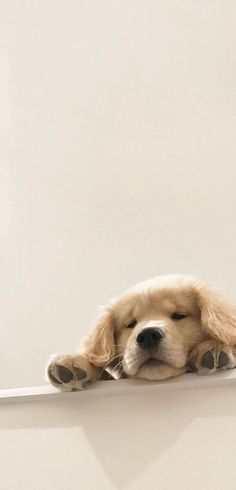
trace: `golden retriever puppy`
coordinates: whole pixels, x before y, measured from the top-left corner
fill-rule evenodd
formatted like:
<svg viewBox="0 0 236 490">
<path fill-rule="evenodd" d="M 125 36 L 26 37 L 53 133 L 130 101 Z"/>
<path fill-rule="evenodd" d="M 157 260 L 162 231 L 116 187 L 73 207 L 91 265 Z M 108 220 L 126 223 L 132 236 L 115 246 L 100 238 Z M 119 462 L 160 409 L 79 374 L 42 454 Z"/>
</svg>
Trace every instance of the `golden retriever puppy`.
<svg viewBox="0 0 236 490">
<path fill-rule="evenodd" d="M 111 300 L 101 312 L 90 335 L 82 344 L 78 352 L 67 355 L 56 355 L 50 358 L 47 368 L 47 377 L 54 386 L 67 391 L 82 389 L 85 384 L 102 379 L 124 377 L 158 381 L 178 376 L 188 371 L 197 371 L 202 374 L 210 374 L 218 370 L 233 368 L 236 366 L 236 312 L 216 290 L 188 276 L 167 275 L 139 283 L 120 296 Z"/>
</svg>

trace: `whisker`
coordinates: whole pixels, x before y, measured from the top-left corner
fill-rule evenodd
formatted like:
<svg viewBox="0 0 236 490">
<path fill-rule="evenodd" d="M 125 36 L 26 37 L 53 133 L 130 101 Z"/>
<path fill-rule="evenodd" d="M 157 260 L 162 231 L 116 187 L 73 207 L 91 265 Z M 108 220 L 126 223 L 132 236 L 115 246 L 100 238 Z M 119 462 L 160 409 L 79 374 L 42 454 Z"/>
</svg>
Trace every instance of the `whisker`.
<svg viewBox="0 0 236 490">
<path fill-rule="evenodd" d="M 120 368 L 123 364 L 123 360 L 119 361 L 114 367 L 114 370 L 119 369 L 119 366 Z"/>
<path fill-rule="evenodd" d="M 118 371 L 118 373 L 120 376 L 121 377 L 125 371 L 124 372 L 123 364 L 123 360 L 122 360 L 116 364 L 114 368 L 114 370 Z M 123 367 L 122 368 L 122 369 L 119 368 Z"/>
<path fill-rule="evenodd" d="M 109 360 L 107 364 L 104 366 L 97 379 L 98 382 L 100 380 L 102 375 L 106 369 L 109 365 L 110 364 L 117 358 L 121 356 L 122 355 L 118 354 L 117 355 L 113 357 L 113 358 Z"/>
</svg>

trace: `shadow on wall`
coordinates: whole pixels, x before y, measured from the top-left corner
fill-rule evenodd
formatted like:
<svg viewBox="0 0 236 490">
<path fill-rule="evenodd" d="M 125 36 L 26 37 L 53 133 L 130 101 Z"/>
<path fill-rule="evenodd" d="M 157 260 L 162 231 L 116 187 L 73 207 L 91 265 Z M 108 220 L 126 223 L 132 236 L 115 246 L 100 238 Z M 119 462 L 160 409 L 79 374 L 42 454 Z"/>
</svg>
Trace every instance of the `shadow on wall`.
<svg viewBox="0 0 236 490">
<path fill-rule="evenodd" d="M 25 422 L 26 405 L 16 405 L 2 406 L 0 412 L 0 430 L 11 429 L 15 430 L 63 428 L 82 428 L 86 438 L 96 457 L 110 481 L 118 488 L 124 488 L 141 474 L 182 436 L 192 422 L 197 419 L 207 417 L 219 417 L 229 415 L 235 415 L 235 393 L 227 388 L 219 390 L 213 388 L 209 391 L 205 390 L 197 391 L 180 390 L 166 393 L 154 393 L 152 397 L 142 394 L 105 398 L 76 401 L 43 402 L 27 405 L 29 416 Z M 81 449 L 81 440 L 78 449 L 78 459 Z M 206 434 L 202 434 L 202 444 Z M 53 457 L 56 458 L 56 447 Z"/>
</svg>

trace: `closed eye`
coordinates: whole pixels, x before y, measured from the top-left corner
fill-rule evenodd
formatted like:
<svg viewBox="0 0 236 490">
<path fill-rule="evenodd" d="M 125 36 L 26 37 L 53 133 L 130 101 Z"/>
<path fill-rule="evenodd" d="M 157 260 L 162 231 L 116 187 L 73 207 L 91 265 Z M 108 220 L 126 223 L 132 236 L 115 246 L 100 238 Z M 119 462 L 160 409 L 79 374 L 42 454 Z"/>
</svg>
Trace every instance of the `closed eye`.
<svg viewBox="0 0 236 490">
<path fill-rule="evenodd" d="M 179 312 L 175 312 L 171 315 L 171 319 L 174 320 L 180 320 L 186 318 L 187 315 L 185 313 Z"/>
<path fill-rule="evenodd" d="M 128 323 L 126 327 L 128 328 L 132 328 L 131 329 L 135 327 L 137 325 L 137 321 L 136 320 L 132 320 L 132 321 Z"/>
</svg>

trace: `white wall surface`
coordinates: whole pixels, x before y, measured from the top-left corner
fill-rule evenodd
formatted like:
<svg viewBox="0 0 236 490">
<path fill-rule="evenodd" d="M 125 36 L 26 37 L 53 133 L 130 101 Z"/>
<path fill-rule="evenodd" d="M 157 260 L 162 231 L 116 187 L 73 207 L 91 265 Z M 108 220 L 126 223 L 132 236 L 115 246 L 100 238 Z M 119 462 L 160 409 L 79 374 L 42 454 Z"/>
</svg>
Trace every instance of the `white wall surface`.
<svg viewBox="0 0 236 490">
<path fill-rule="evenodd" d="M 1 490 L 113 490 L 117 489 L 128 490 L 190 490 L 235 490 L 236 473 L 235 458 L 236 430 L 236 393 L 235 384 L 230 387 L 196 389 L 193 380 L 192 389 L 182 390 L 174 389 L 159 392 L 157 385 L 148 393 L 137 392 L 131 396 L 127 394 L 105 398 L 88 397 L 82 393 L 77 393 L 73 402 L 67 393 L 67 401 L 29 404 L 0 406 L 0 445 L 1 459 L 0 486 Z"/>
<path fill-rule="evenodd" d="M 0 349 L 1 362 L 0 388 L 42 384 L 45 361 L 50 353 L 72 351 L 91 323 L 98 305 L 137 281 L 160 273 L 179 272 L 195 274 L 225 289 L 232 300 L 236 298 L 235 246 L 236 112 L 236 2 L 221 0 L 198 2 L 192 0 L 64 1 L 59 0 L 27 1 L 8 0 L 0 5 L 0 305 L 1 328 Z M 53 428 L 48 433 L 36 431 L 41 441 L 47 440 L 49 472 L 51 453 L 52 475 L 59 489 L 60 477 L 53 472 L 54 456 L 51 434 L 55 433 L 60 447 L 60 434 Z M 151 445 L 144 461 L 159 478 Z M 190 420 L 182 443 L 191 450 L 191 424 Z M 124 457 L 119 453 L 132 480 L 142 469 L 128 470 L 126 448 Z M 163 475 L 169 476 L 170 468 L 160 447 Z M 68 429 L 65 436 L 69 448 L 71 437 L 76 445 L 76 434 Z M 203 431 L 208 419 L 194 421 Z M 72 465 L 79 464 L 76 452 L 72 451 Z M 19 450 L 24 442 L 17 431 Z M 29 438 L 37 444 L 32 428 Z"/>
</svg>

